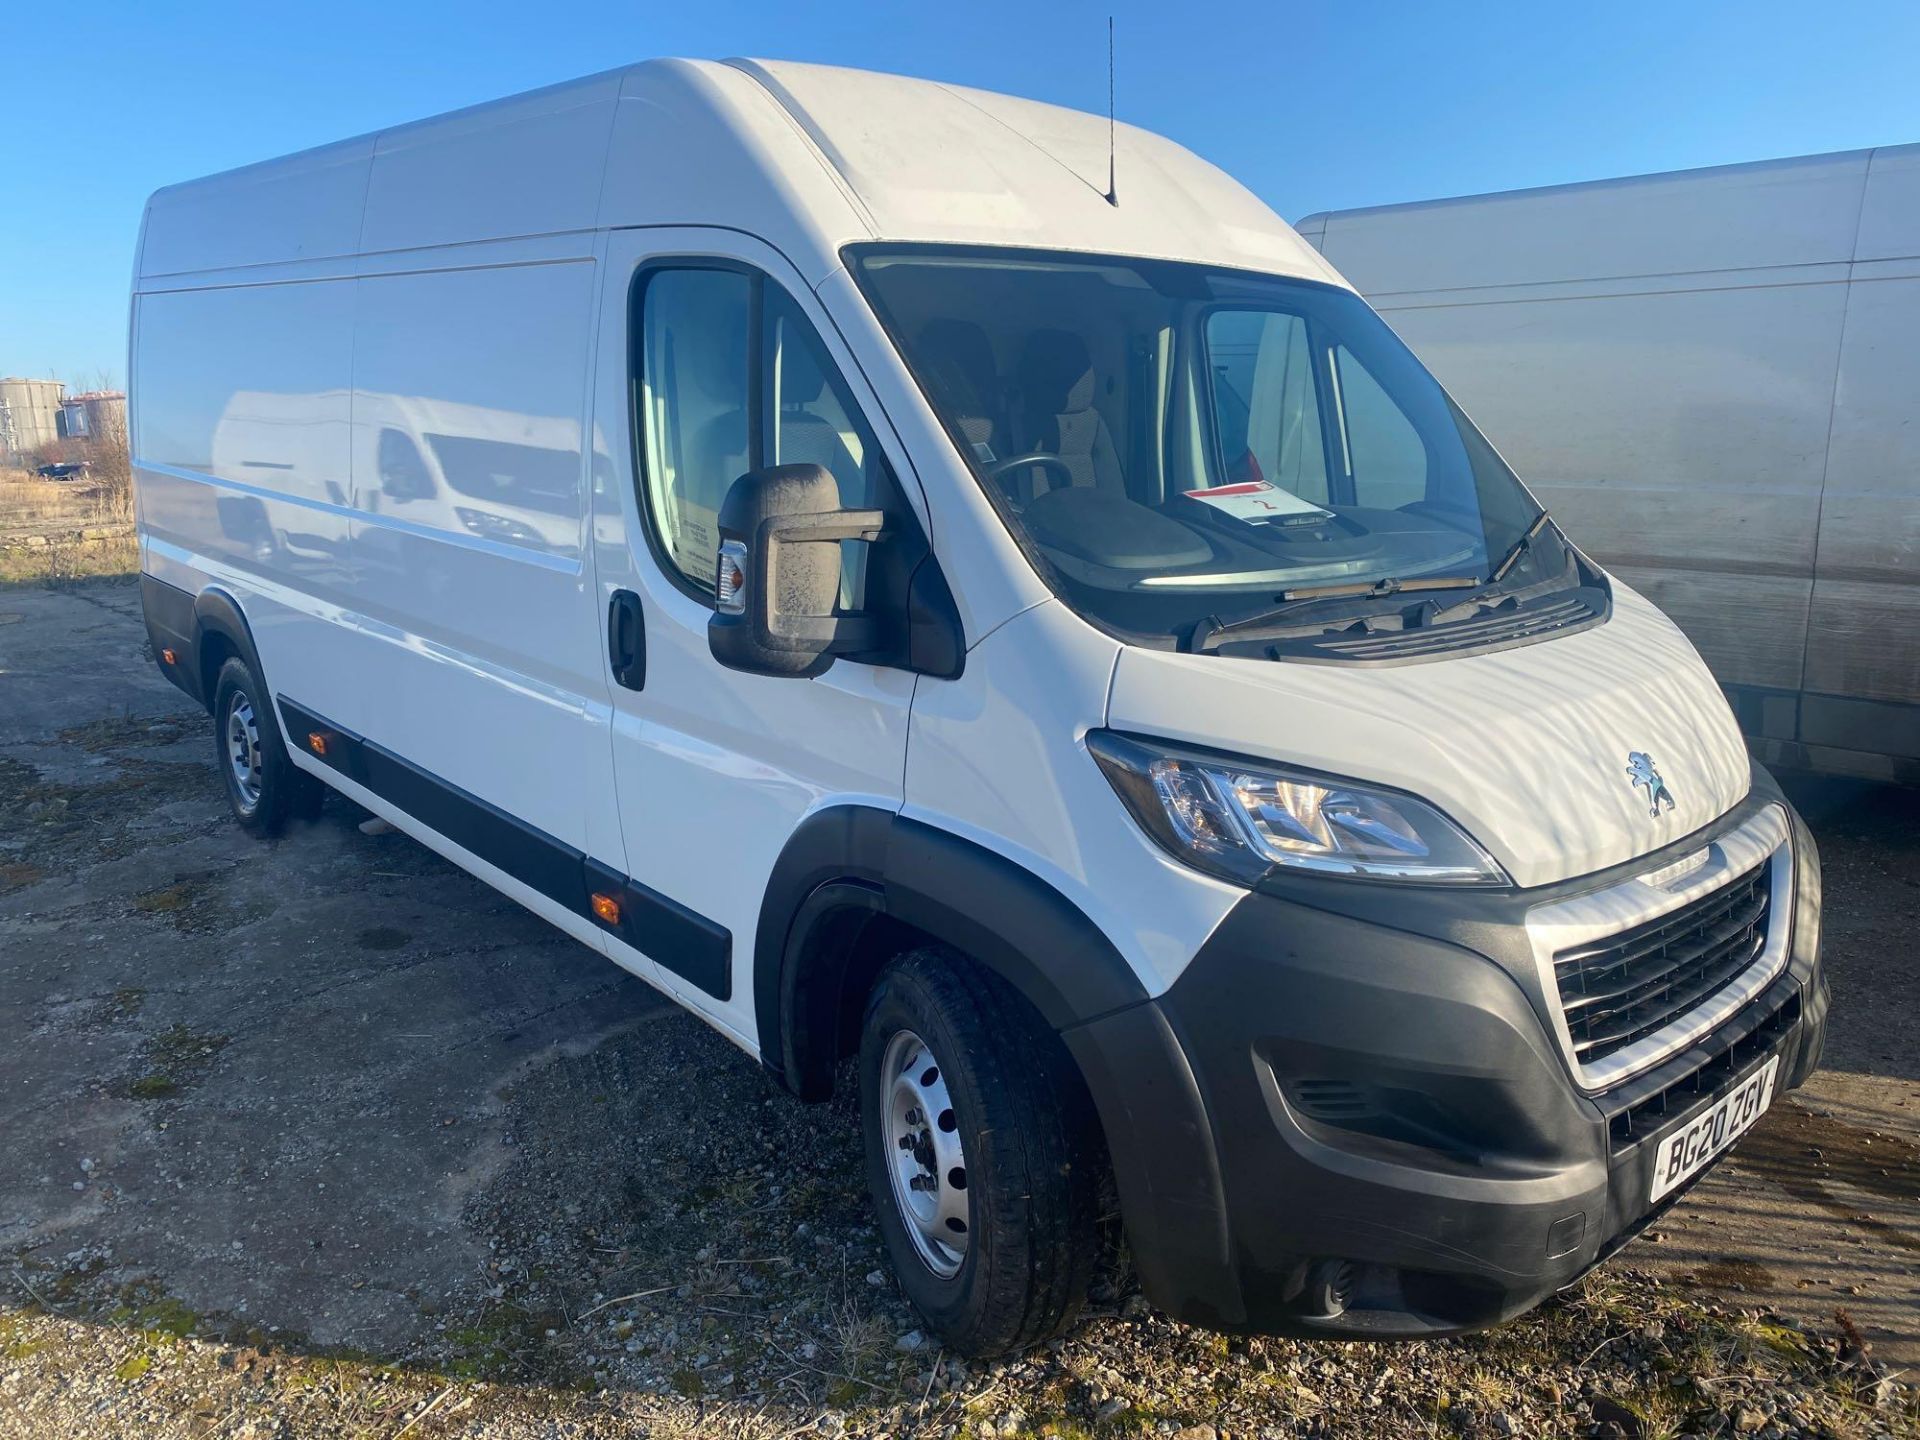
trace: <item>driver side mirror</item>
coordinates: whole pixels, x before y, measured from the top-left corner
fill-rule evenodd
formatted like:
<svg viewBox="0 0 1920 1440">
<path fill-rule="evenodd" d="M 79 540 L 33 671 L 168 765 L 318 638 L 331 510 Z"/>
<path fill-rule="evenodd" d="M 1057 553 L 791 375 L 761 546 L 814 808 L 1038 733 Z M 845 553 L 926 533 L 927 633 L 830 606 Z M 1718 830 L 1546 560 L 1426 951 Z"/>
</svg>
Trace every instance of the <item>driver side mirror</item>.
<svg viewBox="0 0 1920 1440">
<path fill-rule="evenodd" d="M 841 510 L 838 486 L 830 473 L 818 465 L 792 464 L 752 471 L 733 482 L 719 512 L 715 611 L 707 627 L 712 656 L 726 667 L 751 673 L 802 678 L 824 674 L 838 655 L 872 650 L 878 642 L 879 622 L 870 614 L 838 612 L 842 571 L 841 541 L 880 539 L 886 518 L 881 510 Z"/>
</svg>

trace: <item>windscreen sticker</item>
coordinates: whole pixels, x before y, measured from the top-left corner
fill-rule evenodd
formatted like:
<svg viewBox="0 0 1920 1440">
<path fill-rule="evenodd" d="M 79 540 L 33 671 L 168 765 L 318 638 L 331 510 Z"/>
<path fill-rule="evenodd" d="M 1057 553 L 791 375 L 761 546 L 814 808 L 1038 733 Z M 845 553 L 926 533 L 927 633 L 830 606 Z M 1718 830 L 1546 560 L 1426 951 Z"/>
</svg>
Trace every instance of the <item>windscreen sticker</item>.
<svg viewBox="0 0 1920 1440">
<path fill-rule="evenodd" d="M 1314 523 L 1331 517 L 1331 512 L 1308 502 L 1288 491 L 1263 480 L 1183 492 L 1187 498 L 1206 504 L 1223 513 L 1250 524 L 1293 524 Z"/>
</svg>

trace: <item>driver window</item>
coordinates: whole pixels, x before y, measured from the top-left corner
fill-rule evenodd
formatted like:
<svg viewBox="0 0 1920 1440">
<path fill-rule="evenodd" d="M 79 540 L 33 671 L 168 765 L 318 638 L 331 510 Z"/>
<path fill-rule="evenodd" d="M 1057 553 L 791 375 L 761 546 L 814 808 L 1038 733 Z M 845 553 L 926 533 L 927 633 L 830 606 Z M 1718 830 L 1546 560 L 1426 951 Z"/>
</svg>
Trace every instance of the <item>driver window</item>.
<svg viewBox="0 0 1920 1440">
<path fill-rule="evenodd" d="M 758 274 L 727 267 L 657 270 L 642 287 L 637 405 L 644 500 L 662 559 L 705 598 L 715 576 L 718 512 L 734 480 L 751 470 L 779 464 L 817 464 L 834 476 L 844 508 L 888 506 L 893 474 L 814 328 L 787 294 Z M 866 545 L 844 543 L 842 605 L 857 608 L 862 594 Z"/>
<path fill-rule="evenodd" d="M 644 286 L 640 385 L 646 502 L 665 560 L 703 590 L 710 590 L 715 576 L 718 510 L 732 481 L 753 467 L 749 452 L 749 362 L 751 278 L 743 272 L 718 269 L 661 270 Z"/>
<path fill-rule="evenodd" d="M 880 473 L 884 464 L 839 375 L 810 324 L 784 293 L 769 289 L 766 302 L 767 360 L 772 372 L 769 388 L 773 403 L 768 464 L 812 463 L 829 470 L 838 484 L 843 508 L 860 508 L 873 504 L 880 491 Z"/>
</svg>

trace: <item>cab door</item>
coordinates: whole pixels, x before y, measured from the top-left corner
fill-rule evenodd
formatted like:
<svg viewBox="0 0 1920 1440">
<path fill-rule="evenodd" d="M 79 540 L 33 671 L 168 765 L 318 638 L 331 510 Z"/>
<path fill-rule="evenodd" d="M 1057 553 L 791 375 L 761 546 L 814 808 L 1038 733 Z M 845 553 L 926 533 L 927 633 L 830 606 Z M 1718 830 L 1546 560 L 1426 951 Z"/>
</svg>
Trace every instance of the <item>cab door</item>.
<svg viewBox="0 0 1920 1440">
<path fill-rule="evenodd" d="M 596 562 L 613 701 L 611 740 L 627 873 L 617 897 L 622 909 L 612 946 L 639 949 L 677 996 L 757 1053 L 751 971 L 762 896 L 784 844 L 810 812 L 839 803 L 900 809 L 913 674 L 843 659 L 818 678 L 765 677 L 722 668 L 708 652 L 718 510 L 733 480 L 750 469 L 784 463 L 823 464 L 839 483 L 842 506 L 885 508 L 890 523 L 925 525 L 924 506 L 897 444 L 817 298 L 776 252 L 736 233 L 675 227 L 614 232 L 609 238 L 597 361 L 596 445 L 604 448 L 609 483 L 596 489 Z M 843 557 L 844 603 L 860 603 L 865 546 L 848 544 Z"/>
</svg>

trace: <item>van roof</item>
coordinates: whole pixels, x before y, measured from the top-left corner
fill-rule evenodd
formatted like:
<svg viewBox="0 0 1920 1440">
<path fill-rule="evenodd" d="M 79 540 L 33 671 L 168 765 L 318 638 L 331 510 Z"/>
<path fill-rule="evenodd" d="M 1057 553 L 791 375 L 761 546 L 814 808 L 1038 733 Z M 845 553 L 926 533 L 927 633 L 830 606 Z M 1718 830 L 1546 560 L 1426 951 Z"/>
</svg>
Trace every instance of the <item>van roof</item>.
<svg viewBox="0 0 1920 1440">
<path fill-rule="evenodd" d="M 150 198 L 137 271 L 143 282 L 267 265 L 312 267 L 361 255 L 634 225 L 723 225 L 768 239 L 815 284 L 838 266 L 841 245 L 863 240 L 1016 245 L 1187 260 L 1335 280 L 1337 276 L 1267 206 L 1227 175 L 1168 139 L 1122 123 L 1111 128 L 1117 203 L 1108 203 L 1108 118 L 926 80 L 793 62 L 655 60 L 552 86 L 163 189 Z"/>
</svg>

